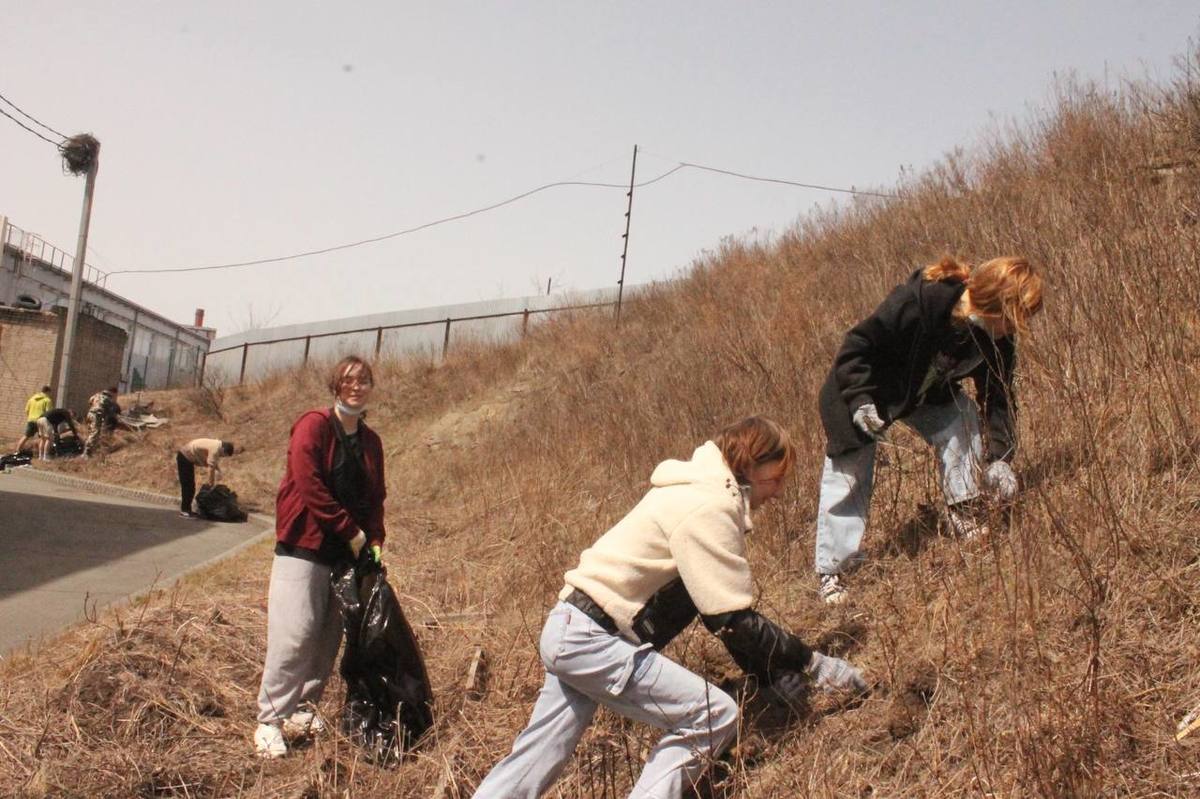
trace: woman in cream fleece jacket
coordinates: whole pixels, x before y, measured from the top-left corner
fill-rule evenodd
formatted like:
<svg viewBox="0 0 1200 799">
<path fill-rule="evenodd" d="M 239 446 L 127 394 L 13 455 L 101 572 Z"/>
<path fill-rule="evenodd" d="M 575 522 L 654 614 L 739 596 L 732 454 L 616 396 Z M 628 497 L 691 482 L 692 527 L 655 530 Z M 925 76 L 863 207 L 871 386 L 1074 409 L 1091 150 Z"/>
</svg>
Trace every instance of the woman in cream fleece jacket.
<svg viewBox="0 0 1200 799">
<path fill-rule="evenodd" d="M 769 419 L 753 416 L 729 427 L 696 449 L 690 461 L 667 460 L 653 471 L 650 491 L 630 512 L 583 553 L 577 567 L 565 573 L 565 584 L 543 630 L 539 650 L 547 675 L 527 728 L 518 736 L 511 753 L 492 770 L 475 792 L 476 799 L 511 799 L 541 796 L 561 773 L 599 705 L 665 730 L 629 796 L 675 799 L 701 775 L 707 759 L 718 756 L 736 733 L 737 705 L 730 695 L 658 652 L 699 615 L 707 628 L 721 639 L 741 668 L 765 681 L 794 690 L 801 676 L 825 690 L 865 690 L 861 673 L 843 660 L 819 654 L 754 610 L 750 569 L 746 558 L 744 536 L 751 528 L 750 512 L 778 494 L 796 455 L 786 431 Z"/>
</svg>

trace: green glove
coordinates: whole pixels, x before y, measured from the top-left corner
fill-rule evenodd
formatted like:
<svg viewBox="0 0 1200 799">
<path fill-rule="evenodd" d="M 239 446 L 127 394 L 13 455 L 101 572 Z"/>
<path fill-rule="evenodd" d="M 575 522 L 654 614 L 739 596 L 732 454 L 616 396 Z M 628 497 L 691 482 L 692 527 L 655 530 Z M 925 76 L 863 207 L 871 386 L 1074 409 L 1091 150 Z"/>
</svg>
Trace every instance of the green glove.
<svg viewBox="0 0 1200 799">
<path fill-rule="evenodd" d="M 372 544 L 370 548 L 371 553 L 374 559 L 377 564 L 382 564 L 382 547 L 378 544 Z"/>
</svg>

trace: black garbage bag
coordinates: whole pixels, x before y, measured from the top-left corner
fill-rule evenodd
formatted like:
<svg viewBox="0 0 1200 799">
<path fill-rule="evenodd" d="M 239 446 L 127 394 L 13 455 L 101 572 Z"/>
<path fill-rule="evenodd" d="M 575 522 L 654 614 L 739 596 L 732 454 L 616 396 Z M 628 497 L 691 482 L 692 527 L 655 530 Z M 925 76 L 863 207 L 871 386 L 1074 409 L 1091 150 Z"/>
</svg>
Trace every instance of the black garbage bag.
<svg viewBox="0 0 1200 799">
<path fill-rule="evenodd" d="M 30 465 L 32 460 L 31 456 L 23 453 L 12 453 L 0 456 L 0 471 L 13 467 Z"/>
<path fill-rule="evenodd" d="M 381 764 L 398 761 L 433 724 L 431 687 L 417 640 L 382 569 L 365 547 L 357 563 L 343 562 L 334 568 L 332 576 L 333 591 L 342 613 L 345 643 L 340 672 L 346 684 L 346 698 L 341 720 L 342 732 L 366 750 L 370 759 Z"/>
<path fill-rule="evenodd" d="M 237 494 L 224 484 L 219 484 L 214 486 L 205 486 L 201 487 L 195 499 L 200 516 L 206 519 L 229 522 L 245 522 L 249 515 L 239 507 L 237 499 Z"/>
<path fill-rule="evenodd" d="M 67 437 L 55 442 L 53 448 L 53 454 L 56 458 L 71 457 L 82 454 L 84 444 L 75 437 Z"/>
</svg>

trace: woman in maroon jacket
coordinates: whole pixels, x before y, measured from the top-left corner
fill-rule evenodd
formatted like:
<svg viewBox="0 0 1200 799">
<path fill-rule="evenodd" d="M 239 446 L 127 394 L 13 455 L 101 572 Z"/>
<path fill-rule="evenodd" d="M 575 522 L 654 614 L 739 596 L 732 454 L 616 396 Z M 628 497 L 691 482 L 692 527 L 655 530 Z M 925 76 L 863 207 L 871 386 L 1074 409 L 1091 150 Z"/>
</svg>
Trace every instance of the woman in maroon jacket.
<svg viewBox="0 0 1200 799">
<path fill-rule="evenodd" d="M 374 384 L 371 366 L 353 355 L 336 364 L 329 385 L 335 400 L 333 408 L 307 411 L 294 424 L 289 441 L 286 470 L 278 491 L 276 514 L 277 541 L 269 588 L 267 652 L 258 700 L 258 726 L 253 739 L 259 756 L 278 757 L 288 753 L 283 733 L 305 734 L 321 727 L 314 711 L 333 666 L 341 638 L 341 620 L 331 592 L 331 567 L 341 559 L 358 558 L 365 545 L 378 562 L 385 533 L 382 507 L 386 496 L 381 440 L 361 419 Z"/>
</svg>

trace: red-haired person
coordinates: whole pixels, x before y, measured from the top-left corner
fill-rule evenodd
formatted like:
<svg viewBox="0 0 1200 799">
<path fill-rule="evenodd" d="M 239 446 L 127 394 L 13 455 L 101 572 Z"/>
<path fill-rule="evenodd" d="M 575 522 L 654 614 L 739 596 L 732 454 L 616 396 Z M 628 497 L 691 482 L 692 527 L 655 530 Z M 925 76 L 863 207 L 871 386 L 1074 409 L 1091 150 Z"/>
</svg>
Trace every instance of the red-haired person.
<svg viewBox="0 0 1200 799">
<path fill-rule="evenodd" d="M 278 757 L 288 753 L 284 735 L 315 733 L 323 726 L 314 711 L 333 666 L 342 635 L 340 614 L 332 596 L 331 567 L 343 559 L 357 559 L 365 546 L 378 562 L 384 537 L 384 459 L 380 437 L 361 419 L 374 386 L 371 366 L 353 355 L 335 365 L 329 384 L 334 407 L 306 411 L 293 425 L 288 446 L 286 470 L 278 490 L 276 512 L 277 541 L 269 586 L 267 651 L 258 700 L 258 726 L 253 739 L 259 756 Z"/>
<path fill-rule="evenodd" d="M 893 290 L 873 313 L 848 331 L 820 393 L 819 410 L 827 440 L 816 527 L 816 569 L 819 575 L 819 596 L 829 604 L 841 603 L 847 596 L 844 573 L 861 559 L 860 545 L 867 524 L 876 446 L 893 422 L 902 421 L 935 448 L 949 527 L 967 539 L 985 533 L 977 501 L 985 490 L 1006 501 L 1018 491 L 1018 480 L 1010 464 L 1016 450 L 1014 379 L 1017 333 L 1026 334 L 1029 320 L 1042 309 L 1042 278 L 1025 258 L 1000 257 L 973 268 L 949 257 L 913 273 L 907 281 Z M 975 401 L 965 396 L 959 384 L 966 378 L 974 381 Z M 986 449 L 980 429 L 980 415 L 986 432 Z"/>
<path fill-rule="evenodd" d="M 699 615 L 706 627 L 721 639 L 740 668 L 790 694 L 810 680 L 823 690 L 863 690 L 866 686 L 859 671 L 842 660 L 815 652 L 753 609 L 753 583 L 743 540 L 751 528 L 751 512 L 779 493 L 796 457 L 787 432 L 769 419 L 753 416 L 729 427 L 695 450 L 690 460 L 667 460 L 653 471 L 650 490 L 630 512 L 582 553 L 578 566 L 565 574 L 565 584 L 543 628 L 539 650 L 547 675 L 529 721 L 507 757 L 498 763 L 475 791 L 476 799 L 531 799 L 545 793 L 561 773 L 599 706 L 666 732 L 649 755 L 630 797 L 676 797 L 697 780 L 709 759 L 721 753 L 737 732 L 738 707 L 732 696 L 659 652 Z"/>
</svg>

